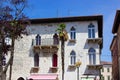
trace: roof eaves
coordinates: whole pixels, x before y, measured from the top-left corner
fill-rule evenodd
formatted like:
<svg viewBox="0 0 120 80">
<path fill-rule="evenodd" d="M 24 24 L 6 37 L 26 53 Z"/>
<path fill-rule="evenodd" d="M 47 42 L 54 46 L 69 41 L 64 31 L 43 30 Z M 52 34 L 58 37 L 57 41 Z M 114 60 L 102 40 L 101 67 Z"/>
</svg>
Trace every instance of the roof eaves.
<svg viewBox="0 0 120 80">
<path fill-rule="evenodd" d="M 113 25 L 112 32 L 113 34 L 117 33 L 117 31 L 119 26 L 120 20 L 120 10 L 117 10 L 116 13 Z"/>
</svg>

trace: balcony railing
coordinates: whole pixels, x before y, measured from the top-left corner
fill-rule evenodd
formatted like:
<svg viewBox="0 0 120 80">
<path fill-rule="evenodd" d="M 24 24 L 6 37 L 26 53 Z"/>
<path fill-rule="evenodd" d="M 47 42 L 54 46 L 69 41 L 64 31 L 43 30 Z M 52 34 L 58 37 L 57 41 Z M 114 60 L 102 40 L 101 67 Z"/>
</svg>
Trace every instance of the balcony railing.
<svg viewBox="0 0 120 80">
<path fill-rule="evenodd" d="M 101 44 L 102 42 L 102 38 L 88 38 L 87 41 L 89 43 L 96 43 Z"/>
<path fill-rule="evenodd" d="M 47 52 L 56 52 L 58 49 L 59 44 L 59 40 L 55 40 L 52 38 L 47 38 L 43 39 L 40 39 L 42 40 L 38 41 L 34 39 L 32 44 L 33 46 L 33 50 L 38 53 L 38 52 L 42 51 L 43 52 L 49 53 Z M 36 41 L 37 41 L 37 42 L 36 43 Z"/>
<path fill-rule="evenodd" d="M 102 69 L 103 66 L 101 65 L 87 65 L 88 69 L 93 69 L 98 70 Z"/>
</svg>

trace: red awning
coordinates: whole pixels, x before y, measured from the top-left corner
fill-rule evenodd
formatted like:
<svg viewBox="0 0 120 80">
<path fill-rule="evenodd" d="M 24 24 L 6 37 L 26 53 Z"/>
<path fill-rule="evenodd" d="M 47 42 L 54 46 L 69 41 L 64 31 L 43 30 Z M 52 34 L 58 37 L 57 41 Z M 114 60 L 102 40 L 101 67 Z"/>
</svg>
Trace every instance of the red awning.
<svg viewBox="0 0 120 80">
<path fill-rule="evenodd" d="M 30 79 L 37 80 L 57 80 L 57 76 L 59 75 L 56 74 L 31 74 L 28 78 L 28 80 Z"/>
</svg>

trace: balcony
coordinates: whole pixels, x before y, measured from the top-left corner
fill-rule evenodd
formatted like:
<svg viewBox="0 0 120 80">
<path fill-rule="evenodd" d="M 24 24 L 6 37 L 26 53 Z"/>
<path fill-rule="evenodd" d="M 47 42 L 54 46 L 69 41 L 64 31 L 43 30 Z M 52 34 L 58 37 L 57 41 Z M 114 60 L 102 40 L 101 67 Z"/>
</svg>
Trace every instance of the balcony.
<svg viewBox="0 0 120 80">
<path fill-rule="evenodd" d="M 70 63 L 69 68 L 75 68 L 76 67 L 75 64 L 71 64 Z"/>
<path fill-rule="evenodd" d="M 101 65 L 87 65 L 88 69 L 93 70 L 98 70 L 102 69 L 103 66 Z"/>
<path fill-rule="evenodd" d="M 102 42 L 102 38 L 88 38 L 87 41 L 89 43 L 96 43 L 101 44 Z"/>
<path fill-rule="evenodd" d="M 54 38 L 44 38 L 46 39 L 41 39 L 41 42 L 38 44 L 37 44 L 35 39 L 34 38 L 33 45 L 33 51 L 37 53 L 43 52 L 44 53 L 53 53 L 58 51 L 59 46 L 59 42 L 54 40 L 52 39 Z"/>
<path fill-rule="evenodd" d="M 38 73 L 39 69 L 39 67 L 32 67 L 30 71 L 30 73 Z"/>
<path fill-rule="evenodd" d="M 97 76 L 98 75 L 99 77 L 100 73 L 100 69 L 102 68 L 102 65 L 87 65 L 87 67 L 83 75 L 88 75 L 86 76 L 91 75 L 96 75 Z"/>
<path fill-rule="evenodd" d="M 50 67 L 50 69 L 52 73 L 56 73 L 58 69 L 58 67 Z"/>
</svg>

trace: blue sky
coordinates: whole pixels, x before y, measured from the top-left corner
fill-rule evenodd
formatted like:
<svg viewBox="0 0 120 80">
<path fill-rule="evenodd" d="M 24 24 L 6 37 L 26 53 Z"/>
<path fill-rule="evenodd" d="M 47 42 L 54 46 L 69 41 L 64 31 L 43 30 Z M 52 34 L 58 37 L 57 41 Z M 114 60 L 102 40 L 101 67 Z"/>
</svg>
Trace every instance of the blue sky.
<svg viewBox="0 0 120 80">
<path fill-rule="evenodd" d="M 110 61 L 111 61 L 111 53 L 109 48 L 112 40 L 113 36 L 111 32 L 112 32 L 112 28 L 114 19 L 116 13 L 117 12 L 115 11 L 120 9 L 120 1 L 118 0 L 28 0 L 28 6 L 26 10 L 25 11 L 26 15 L 30 18 L 42 18 L 57 17 L 74 16 L 80 16 L 97 15 L 103 15 L 103 44 L 104 44 L 103 46 L 101 60 Z"/>
</svg>

